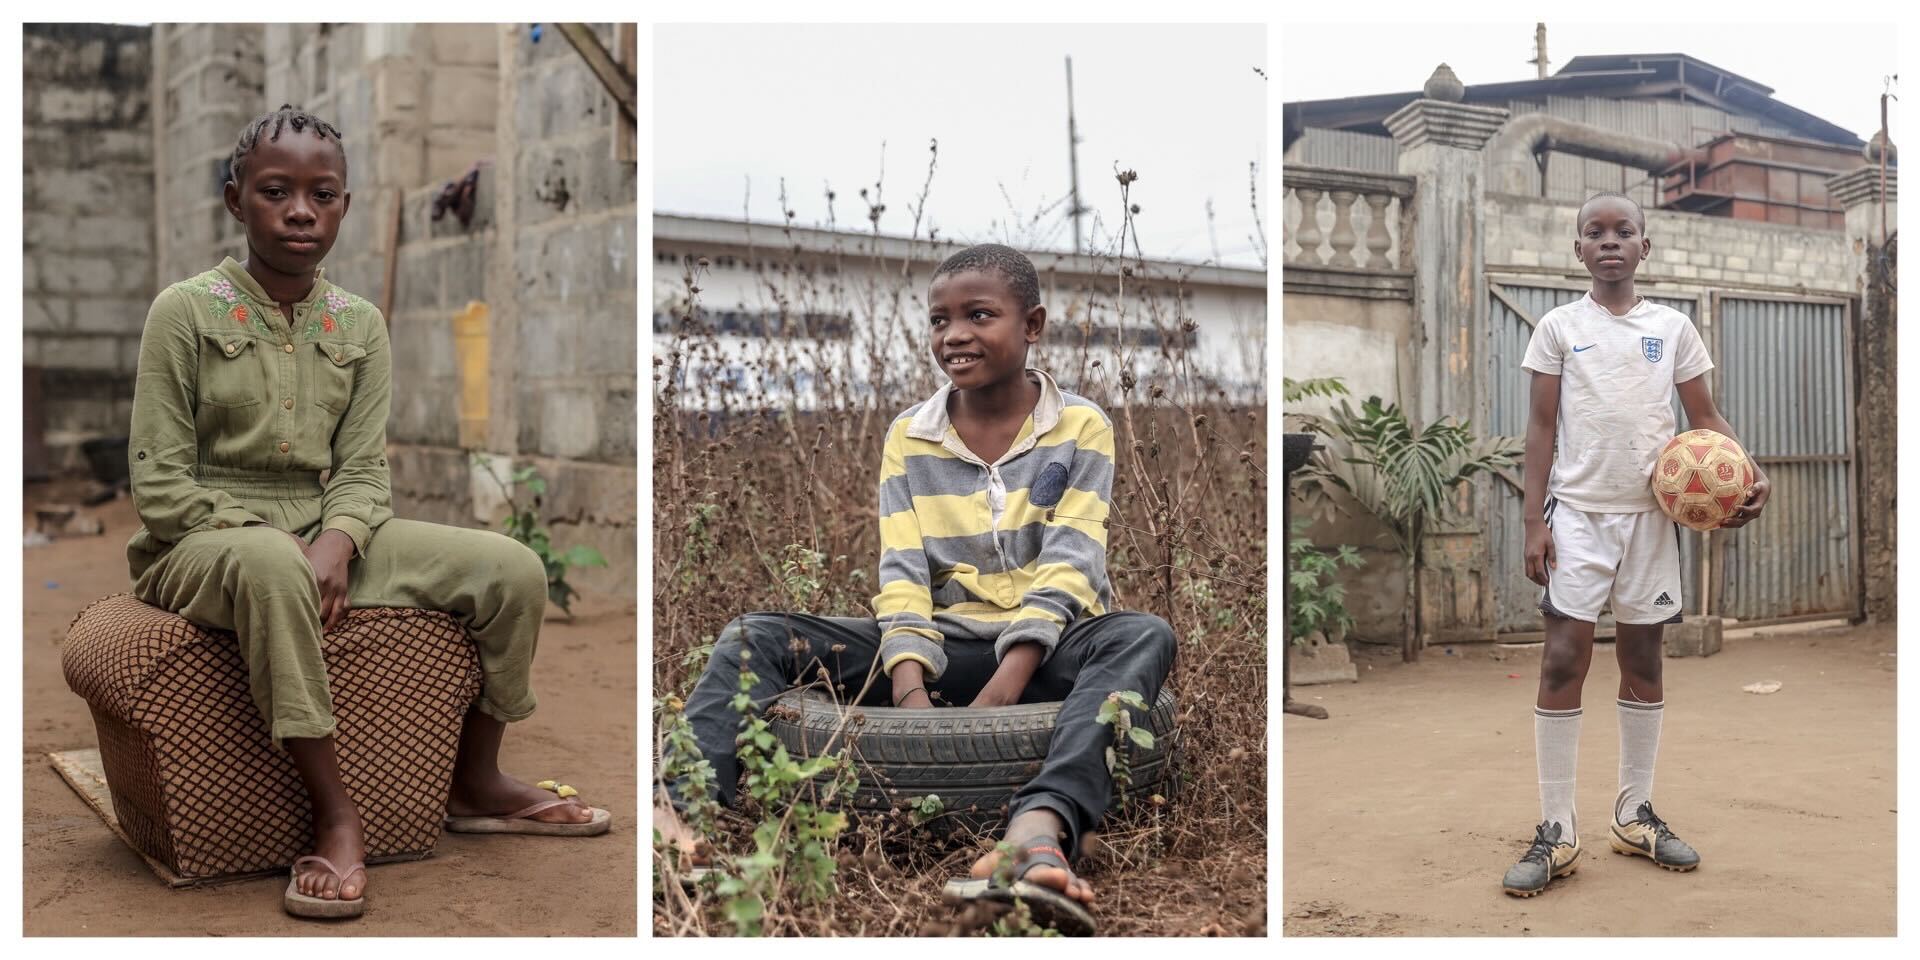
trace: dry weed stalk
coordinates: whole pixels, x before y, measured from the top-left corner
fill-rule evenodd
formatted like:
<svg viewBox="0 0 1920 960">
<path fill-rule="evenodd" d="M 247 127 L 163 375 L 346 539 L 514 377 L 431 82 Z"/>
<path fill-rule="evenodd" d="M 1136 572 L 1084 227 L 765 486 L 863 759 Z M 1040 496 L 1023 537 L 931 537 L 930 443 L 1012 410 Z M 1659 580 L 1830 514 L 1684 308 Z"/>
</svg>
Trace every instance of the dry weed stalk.
<svg viewBox="0 0 1920 960">
<path fill-rule="evenodd" d="M 655 688 L 663 696 L 689 690 L 687 667 L 732 617 L 754 610 L 795 608 L 826 615 L 868 616 L 878 547 L 873 496 L 881 433 L 894 415 L 938 385 L 923 343 L 924 286 L 937 262 L 928 205 L 939 153 L 932 144 L 904 258 L 888 259 L 882 235 L 884 174 L 859 192 L 870 229 L 863 235 L 836 234 L 824 253 L 801 242 L 783 181 L 778 247 L 752 242 L 745 268 L 754 272 L 746 327 L 725 331 L 700 294 L 714 264 L 699 256 L 682 263 L 680 291 L 662 308 L 673 324 L 654 363 Z M 1264 933 L 1267 660 L 1265 408 L 1262 399 L 1235 395 L 1193 362 L 1197 327 L 1183 292 L 1192 269 L 1161 275 L 1140 250 L 1130 171 L 1119 171 L 1121 226 L 1090 254 L 1112 285 L 1064 292 L 1035 365 L 1046 367 L 1115 418 L 1117 461 L 1108 564 L 1116 607 L 1151 610 L 1173 623 L 1182 643 L 1171 685 L 1180 701 L 1184 780 L 1177 796 L 1109 818 L 1086 868 L 1102 894 L 1103 933 Z M 839 895 L 829 905 L 767 904 L 763 932 L 796 935 L 902 935 L 974 932 L 992 918 L 969 913 L 954 917 L 937 904 L 939 883 L 966 870 L 984 837 L 932 838 L 902 811 L 860 820 L 839 844 Z M 731 932 L 711 898 L 674 887 L 655 900 L 655 933 L 674 936 Z M 748 805 L 723 816 L 719 846 L 738 848 L 765 812 Z M 843 703 L 857 703 L 865 690 L 832 690 Z M 1097 329 L 1095 316 L 1117 317 L 1117 331 Z M 838 195 L 826 186 L 829 227 Z M 842 732 L 860 709 L 843 709 Z M 849 282 L 853 265 L 871 267 Z"/>
</svg>

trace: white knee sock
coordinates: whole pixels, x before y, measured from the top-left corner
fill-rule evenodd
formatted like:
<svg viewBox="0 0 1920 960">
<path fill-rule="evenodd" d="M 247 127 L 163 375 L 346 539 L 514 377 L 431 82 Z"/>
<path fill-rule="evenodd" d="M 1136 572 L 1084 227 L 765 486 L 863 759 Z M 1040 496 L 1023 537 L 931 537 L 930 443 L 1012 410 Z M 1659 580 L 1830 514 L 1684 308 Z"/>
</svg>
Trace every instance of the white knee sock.
<svg viewBox="0 0 1920 960">
<path fill-rule="evenodd" d="M 1620 746 L 1619 759 L 1619 790 L 1613 815 L 1616 823 L 1625 823 L 1633 819 L 1640 804 L 1651 801 L 1655 766 L 1665 702 L 1645 703 L 1618 700 Z"/>
<path fill-rule="evenodd" d="M 1580 708 L 1558 711 L 1535 707 L 1536 757 L 1543 820 L 1561 825 L 1561 842 L 1575 843 L 1576 820 L 1574 800 L 1578 742 L 1582 712 Z"/>
</svg>

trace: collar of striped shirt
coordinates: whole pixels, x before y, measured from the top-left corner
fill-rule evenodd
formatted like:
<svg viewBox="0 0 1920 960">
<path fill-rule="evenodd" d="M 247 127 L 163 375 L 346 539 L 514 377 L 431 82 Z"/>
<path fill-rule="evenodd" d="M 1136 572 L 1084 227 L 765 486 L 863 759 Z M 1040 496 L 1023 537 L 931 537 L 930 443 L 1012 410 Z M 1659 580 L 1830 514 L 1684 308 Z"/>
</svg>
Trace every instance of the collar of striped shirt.
<svg viewBox="0 0 1920 960">
<path fill-rule="evenodd" d="M 954 386 L 950 382 L 938 389 L 920 408 L 908 426 L 907 436 L 938 443 L 944 442 L 951 423 L 947 410 L 949 396 Z M 1038 437 L 1046 433 L 1059 423 L 1064 407 L 1064 398 L 1053 378 L 1045 372 L 1034 368 L 1027 368 L 1026 372 L 1030 380 L 1039 383 L 1041 394 L 1032 415 L 1034 423 L 1032 436 Z"/>
</svg>

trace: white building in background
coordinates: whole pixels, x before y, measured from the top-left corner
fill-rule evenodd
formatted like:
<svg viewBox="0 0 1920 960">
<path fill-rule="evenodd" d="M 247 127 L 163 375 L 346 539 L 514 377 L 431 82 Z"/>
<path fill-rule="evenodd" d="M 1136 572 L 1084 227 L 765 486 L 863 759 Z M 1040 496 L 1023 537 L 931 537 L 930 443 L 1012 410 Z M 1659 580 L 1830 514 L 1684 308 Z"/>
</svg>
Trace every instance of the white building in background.
<svg viewBox="0 0 1920 960">
<path fill-rule="evenodd" d="M 764 365 L 770 356 L 794 378 L 793 402 L 802 409 L 813 406 L 812 385 L 825 366 L 843 382 L 883 385 L 905 397 L 917 396 L 941 380 L 927 350 L 925 289 L 936 266 L 964 243 L 655 213 L 653 220 L 653 333 L 655 358 L 668 357 L 688 306 L 689 265 L 705 260 L 696 283 L 699 326 L 716 335 L 681 360 L 682 404 L 696 404 L 699 384 L 718 380 L 761 385 L 762 402 L 787 405 L 786 389 L 769 387 Z M 1123 365 L 1144 381 L 1181 385 L 1191 401 L 1222 392 L 1236 403 L 1265 399 L 1266 271 L 1164 260 L 1137 261 L 1050 251 L 1027 251 L 1037 269 L 1050 324 L 1033 363 L 1054 373 L 1068 389 L 1097 359 L 1099 375 L 1116 376 Z"/>
</svg>

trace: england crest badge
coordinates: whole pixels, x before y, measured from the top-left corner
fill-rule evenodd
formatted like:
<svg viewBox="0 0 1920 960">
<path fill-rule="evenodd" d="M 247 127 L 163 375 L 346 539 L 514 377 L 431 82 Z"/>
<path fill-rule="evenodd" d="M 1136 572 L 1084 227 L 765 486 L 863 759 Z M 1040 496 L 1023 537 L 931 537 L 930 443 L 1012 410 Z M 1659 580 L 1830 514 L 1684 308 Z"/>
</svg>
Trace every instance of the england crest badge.
<svg viewBox="0 0 1920 960">
<path fill-rule="evenodd" d="M 1643 337 L 1642 341 L 1643 353 L 1648 360 L 1653 363 L 1659 363 L 1663 355 L 1663 338 Z"/>
</svg>

